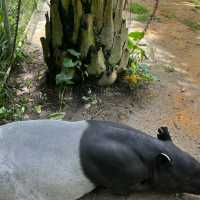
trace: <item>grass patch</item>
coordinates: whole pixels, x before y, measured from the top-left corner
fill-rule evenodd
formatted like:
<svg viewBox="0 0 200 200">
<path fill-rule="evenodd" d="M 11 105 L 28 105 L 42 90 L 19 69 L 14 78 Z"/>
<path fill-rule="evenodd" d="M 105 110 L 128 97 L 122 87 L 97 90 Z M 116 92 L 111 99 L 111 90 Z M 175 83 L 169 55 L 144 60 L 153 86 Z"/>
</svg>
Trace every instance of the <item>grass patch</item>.
<svg viewBox="0 0 200 200">
<path fill-rule="evenodd" d="M 134 15 L 133 19 L 140 22 L 144 23 L 147 22 L 150 17 L 150 12 L 144 5 L 137 3 L 131 3 L 129 7 L 130 12 L 134 14 Z M 159 22 L 162 20 L 159 17 L 155 16 L 154 19 L 155 20 Z"/>
<path fill-rule="evenodd" d="M 189 19 L 186 19 L 182 21 L 183 24 L 189 27 L 192 31 L 197 32 L 195 31 L 200 31 L 200 23 L 197 22 Z"/>
<path fill-rule="evenodd" d="M 150 16 L 149 10 L 143 5 L 138 3 L 131 3 L 129 7 L 130 12 L 134 14 L 135 16 L 134 15 L 134 20 L 141 22 L 145 22 L 148 21 L 148 20 Z"/>
<path fill-rule="evenodd" d="M 137 3 L 131 3 L 130 6 L 130 12 L 132 12 L 134 14 L 143 15 L 144 14 L 148 14 L 149 12 L 149 11 L 146 7 L 141 4 Z"/>
</svg>

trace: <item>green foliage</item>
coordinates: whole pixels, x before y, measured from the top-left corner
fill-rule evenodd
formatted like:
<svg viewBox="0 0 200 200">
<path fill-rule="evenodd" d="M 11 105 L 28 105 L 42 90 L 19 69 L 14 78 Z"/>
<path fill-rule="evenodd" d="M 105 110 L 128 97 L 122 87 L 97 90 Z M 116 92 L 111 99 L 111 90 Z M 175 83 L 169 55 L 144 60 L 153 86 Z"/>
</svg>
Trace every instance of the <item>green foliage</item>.
<svg viewBox="0 0 200 200">
<path fill-rule="evenodd" d="M 55 113 L 51 113 L 48 117 L 48 119 L 56 120 L 60 120 L 64 119 L 66 113 L 64 112 L 57 112 Z"/>
<path fill-rule="evenodd" d="M 16 100 L 16 94 L 12 93 L 14 92 L 4 86 L 0 85 L 0 120 L 19 120 L 23 119 L 23 116 L 25 112 L 27 109 L 27 104 L 28 100 L 25 98 L 21 98 L 18 100 Z"/>
<path fill-rule="evenodd" d="M 131 3 L 130 6 L 130 10 L 132 13 L 140 15 L 149 13 L 148 9 L 144 6 L 142 4 L 136 3 Z"/>
<path fill-rule="evenodd" d="M 80 53 L 72 49 L 68 49 L 67 52 L 70 54 L 69 57 L 65 58 L 63 62 L 63 66 L 61 71 L 60 73 L 56 75 L 56 84 L 63 87 L 64 85 L 64 87 L 68 85 L 73 85 L 74 83 L 74 79 L 77 72 L 78 71 L 79 71 L 82 77 L 82 80 L 84 77 L 84 73 L 81 68 L 82 63 L 80 57 Z"/>
<path fill-rule="evenodd" d="M 128 39 L 128 46 L 130 53 L 130 58 L 131 58 L 133 62 L 139 63 L 140 62 L 146 58 L 146 55 L 144 50 L 138 43 L 144 36 L 144 32 L 131 32 L 130 34 L 129 32 Z"/>
<path fill-rule="evenodd" d="M 38 114 L 41 114 L 42 110 L 42 105 L 35 105 L 33 111 Z"/>
<path fill-rule="evenodd" d="M 134 41 L 138 41 L 144 38 L 144 32 L 131 32 L 131 34 L 130 32 L 128 36 L 129 38 L 130 39 Z"/>
<path fill-rule="evenodd" d="M 70 53 L 70 54 L 78 59 L 80 59 L 81 54 L 73 49 L 68 49 L 67 52 Z"/>
<path fill-rule="evenodd" d="M 140 22 L 144 22 L 148 21 L 148 20 L 150 16 L 149 10 L 143 5 L 138 3 L 131 3 L 130 5 L 130 9 L 129 7 L 131 13 L 135 14 L 134 18 L 135 20 Z"/>
<path fill-rule="evenodd" d="M 16 46 L 15 59 L 15 64 L 21 63 L 22 62 L 29 57 L 24 50 L 23 45 L 20 41 L 17 47 Z"/>
<path fill-rule="evenodd" d="M 23 116 L 27 108 L 27 100 L 23 98 L 17 97 L 16 99 L 16 94 L 8 88 L 4 80 L 8 75 L 8 68 L 11 63 L 10 59 L 11 55 L 8 39 L 9 38 L 6 29 L 4 22 L 5 14 L 2 9 L 0 0 L 0 120 L 16 120 L 23 119 Z M 39 0 L 31 0 L 33 1 L 26 0 L 22 0 L 22 7 L 20 15 L 20 19 L 18 36 L 17 41 L 16 50 L 14 53 L 14 65 L 20 62 L 26 58 L 26 56 L 23 50 L 21 40 L 24 39 L 24 32 L 27 25 L 29 21 L 33 11 L 36 7 L 37 1 Z M 14 36 L 15 32 L 17 12 L 17 7 L 18 1 L 14 0 L 7 0 L 8 16 L 9 23 L 11 35 L 11 41 L 13 41 Z M 11 45 L 13 46 L 13 44 L 9 44 Z"/>
<path fill-rule="evenodd" d="M 144 32 L 130 32 L 128 36 L 128 46 L 130 53 L 129 63 L 127 68 L 125 72 L 125 80 L 127 80 L 131 89 L 137 87 L 146 82 L 149 82 L 155 80 L 154 76 L 151 73 L 147 64 L 142 63 L 146 57 L 145 51 L 139 43 L 140 40 L 143 39 L 144 35 Z"/>
<path fill-rule="evenodd" d="M 24 32 L 26 28 L 28 23 L 29 23 L 30 18 L 34 10 L 36 9 L 38 0 L 22 0 L 22 3 L 20 15 L 20 21 L 19 28 L 18 41 L 21 41 L 19 40 L 24 39 Z M 11 27 L 15 26 L 15 21 L 17 12 L 17 8 L 18 0 L 7 0 L 9 15 L 9 16 Z"/>
<path fill-rule="evenodd" d="M 4 22 L 3 24 L 4 18 L 3 12 L 0 6 L 0 69 L 2 73 L 2 67 L 4 66 L 1 66 L 6 64 L 6 62 L 10 59 L 8 59 L 9 57 L 7 36 L 5 31 Z"/>
<path fill-rule="evenodd" d="M 8 50 L 7 52 L 8 48 L 8 44 L 7 42 L 6 35 L 2 27 L 0 27 L 0 66 L 4 64 L 8 61 Z"/>
<path fill-rule="evenodd" d="M 74 71 L 70 71 L 66 73 L 62 72 L 60 74 L 56 75 L 56 84 L 59 85 L 72 85 L 74 84 L 73 79 L 74 75 Z"/>
<path fill-rule="evenodd" d="M 148 65 L 143 63 L 139 64 L 135 64 L 133 61 L 129 66 L 129 67 L 126 72 L 126 75 L 125 80 L 127 80 L 131 88 L 135 88 L 147 82 L 150 82 L 155 80 L 155 78 L 151 73 Z"/>
</svg>

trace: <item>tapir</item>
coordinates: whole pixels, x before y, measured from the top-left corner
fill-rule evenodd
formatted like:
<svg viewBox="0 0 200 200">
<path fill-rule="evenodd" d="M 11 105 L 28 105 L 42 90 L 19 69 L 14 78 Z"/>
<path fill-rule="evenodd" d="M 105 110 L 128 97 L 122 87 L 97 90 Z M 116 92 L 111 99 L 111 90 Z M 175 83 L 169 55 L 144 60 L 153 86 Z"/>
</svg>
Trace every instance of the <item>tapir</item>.
<svg viewBox="0 0 200 200">
<path fill-rule="evenodd" d="M 129 126 L 107 121 L 85 121 L 69 122 L 57 120 L 32 120 L 28 121 L 15 122 L 0 126 L 0 200 L 74 200 L 92 191 L 95 187 L 99 186 L 107 188 L 113 193 L 126 194 L 136 191 L 148 191 L 178 193 L 187 193 L 200 194 L 200 163 L 191 156 L 174 145 L 171 138 L 167 127 L 163 127 L 159 128 L 157 138 L 151 136 Z"/>
</svg>

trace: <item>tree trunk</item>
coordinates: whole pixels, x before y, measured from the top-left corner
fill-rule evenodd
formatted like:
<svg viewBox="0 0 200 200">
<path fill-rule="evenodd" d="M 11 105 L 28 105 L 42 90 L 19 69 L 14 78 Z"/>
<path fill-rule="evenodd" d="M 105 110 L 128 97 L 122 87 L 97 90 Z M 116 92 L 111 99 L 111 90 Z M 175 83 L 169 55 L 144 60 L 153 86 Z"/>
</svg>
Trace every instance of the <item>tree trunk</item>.
<svg viewBox="0 0 200 200">
<path fill-rule="evenodd" d="M 50 5 L 50 16 L 46 13 L 46 37 L 40 39 L 43 47 L 44 59 L 48 66 L 48 69 L 51 81 L 55 81 L 56 75 L 62 72 L 65 65 L 65 60 L 69 58 L 73 60 L 72 56 L 68 51 L 69 49 L 80 52 L 80 57 L 81 65 L 80 67 L 82 72 L 87 72 L 88 76 L 96 77 L 99 85 L 110 85 L 116 80 L 118 72 L 127 66 L 128 62 L 129 54 L 127 47 L 128 30 L 126 27 L 126 22 L 123 16 L 123 10 L 126 0 L 51 0 Z M 73 75 L 78 74 L 77 70 Z M 70 72 L 65 70 L 65 73 Z"/>
</svg>

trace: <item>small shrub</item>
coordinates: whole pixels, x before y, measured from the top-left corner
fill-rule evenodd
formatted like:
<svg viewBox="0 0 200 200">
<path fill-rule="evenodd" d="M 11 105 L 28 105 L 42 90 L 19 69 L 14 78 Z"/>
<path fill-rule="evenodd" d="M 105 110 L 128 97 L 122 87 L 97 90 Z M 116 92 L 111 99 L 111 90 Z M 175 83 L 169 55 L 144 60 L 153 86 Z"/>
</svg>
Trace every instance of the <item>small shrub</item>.
<svg viewBox="0 0 200 200">
<path fill-rule="evenodd" d="M 145 83 L 146 82 L 150 82 L 155 80 L 155 78 L 151 73 L 148 65 L 143 63 L 144 64 L 134 64 L 134 62 L 132 62 L 129 67 L 127 71 L 127 75 L 125 76 L 125 80 L 127 80 L 131 88 L 134 88 L 139 86 Z"/>
<path fill-rule="evenodd" d="M 56 84 L 62 87 L 64 87 L 68 85 L 73 85 L 74 83 L 75 75 L 78 70 L 82 80 L 83 79 L 84 81 L 84 75 L 85 77 L 84 70 L 83 72 L 81 68 L 82 64 L 80 58 L 80 53 L 76 51 L 73 49 L 68 49 L 67 52 L 69 55 L 69 56 L 65 58 L 62 64 L 62 69 L 60 73 L 56 75 Z"/>
<path fill-rule="evenodd" d="M 135 88 L 147 82 L 149 82 L 155 80 L 155 78 L 151 73 L 148 65 L 143 63 L 142 63 L 146 57 L 146 54 L 144 49 L 139 45 L 139 41 L 144 37 L 144 32 L 130 32 L 128 38 L 128 47 L 130 52 L 130 56 L 128 66 L 126 70 L 125 69 L 125 74 L 124 78 L 128 83 L 130 87 L 131 88 Z"/>
</svg>

